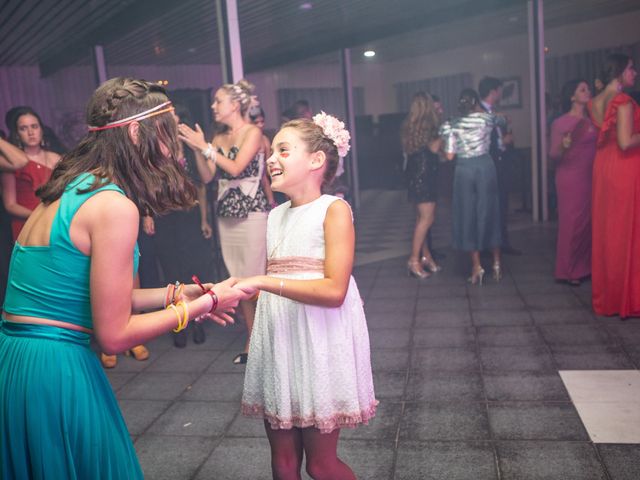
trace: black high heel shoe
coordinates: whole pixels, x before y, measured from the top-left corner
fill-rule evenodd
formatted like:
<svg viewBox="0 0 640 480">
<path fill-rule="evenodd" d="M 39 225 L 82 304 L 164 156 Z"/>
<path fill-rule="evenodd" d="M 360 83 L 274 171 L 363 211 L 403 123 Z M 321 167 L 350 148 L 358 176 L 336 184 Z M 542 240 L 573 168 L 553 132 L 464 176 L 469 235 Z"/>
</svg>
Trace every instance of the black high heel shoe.
<svg viewBox="0 0 640 480">
<path fill-rule="evenodd" d="M 185 348 L 187 344 L 187 330 L 183 330 L 177 333 L 172 333 L 174 346 L 177 348 Z"/>
<path fill-rule="evenodd" d="M 233 359 L 232 363 L 235 364 L 246 364 L 248 359 L 248 353 L 240 353 Z"/>
<path fill-rule="evenodd" d="M 196 321 L 193 325 L 193 340 L 195 344 L 201 344 L 205 342 L 206 338 L 204 327 L 202 324 Z"/>
</svg>

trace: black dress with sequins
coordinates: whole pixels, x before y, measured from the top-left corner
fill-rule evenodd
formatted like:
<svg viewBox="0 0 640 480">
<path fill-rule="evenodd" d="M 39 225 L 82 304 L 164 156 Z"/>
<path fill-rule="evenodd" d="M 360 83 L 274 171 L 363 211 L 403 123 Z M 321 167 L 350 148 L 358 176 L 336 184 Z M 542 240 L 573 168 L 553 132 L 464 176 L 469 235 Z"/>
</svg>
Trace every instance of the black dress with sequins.
<svg viewBox="0 0 640 480">
<path fill-rule="evenodd" d="M 413 153 L 408 156 L 407 168 L 406 172 L 408 187 L 408 198 L 410 202 L 419 203 L 436 202 L 438 194 L 438 180 L 439 164 L 440 160 L 438 155 L 427 148 L 422 149 Z"/>
</svg>

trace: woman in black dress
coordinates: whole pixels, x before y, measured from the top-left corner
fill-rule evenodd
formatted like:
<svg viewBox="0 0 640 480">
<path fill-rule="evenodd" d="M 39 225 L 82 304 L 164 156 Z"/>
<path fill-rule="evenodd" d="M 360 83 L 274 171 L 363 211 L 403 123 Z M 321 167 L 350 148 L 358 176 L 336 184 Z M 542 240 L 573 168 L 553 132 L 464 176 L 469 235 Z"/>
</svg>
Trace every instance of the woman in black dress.
<svg viewBox="0 0 640 480">
<path fill-rule="evenodd" d="M 194 274 L 200 278 L 209 278 L 214 270 L 214 261 L 211 240 L 213 231 L 208 219 L 207 201 L 205 187 L 198 175 L 194 152 L 180 143 L 178 162 L 196 189 L 198 205 L 188 210 L 177 210 L 165 215 L 156 217 L 148 216 L 143 217 L 143 228 L 147 234 L 153 236 L 155 255 L 162 271 L 165 282 L 172 282 L 188 283 Z M 175 104 L 174 117 L 176 123 L 192 123 L 188 109 L 180 104 Z M 188 328 L 193 331 L 194 343 L 199 344 L 205 342 L 205 331 L 202 323 L 192 321 Z M 174 347 L 183 348 L 187 345 L 187 329 L 173 334 Z"/>
<path fill-rule="evenodd" d="M 434 220 L 438 189 L 438 173 L 440 159 L 438 153 L 441 143 L 438 133 L 440 121 L 439 116 L 431 96 L 423 92 L 417 92 L 414 97 L 411 104 L 409 113 L 402 127 L 401 138 L 404 152 L 407 156 L 408 199 L 416 205 L 416 221 L 413 238 L 411 254 L 407 266 L 409 275 L 422 279 L 429 277 L 430 273 L 425 270 L 435 273 L 441 269 L 434 261 L 425 240 Z"/>
</svg>

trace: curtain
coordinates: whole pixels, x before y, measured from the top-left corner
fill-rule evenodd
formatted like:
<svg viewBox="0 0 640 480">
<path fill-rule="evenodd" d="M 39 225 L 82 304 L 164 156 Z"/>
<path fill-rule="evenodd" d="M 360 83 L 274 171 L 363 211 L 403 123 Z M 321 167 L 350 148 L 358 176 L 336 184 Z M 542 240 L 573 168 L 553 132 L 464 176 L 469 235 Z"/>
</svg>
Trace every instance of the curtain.
<svg viewBox="0 0 640 480">
<path fill-rule="evenodd" d="M 446 118 L 452 117 L 457 115 L 457 105 L 460 92 L 465 88 L 474 88 L 471 73 L 466 72 L 457 74 L 414 81 L 402 82 L 394 84 L 398 112 L 408 112 L 413 95 L 419 91 L 422 91 L 439 97 L 442 103 Z"/>
<path fill-rule="evenodd" d="M 53 94 L 50 84 L 47 81 L 40 78 L 38 67 L 26 66 L 4 66 L 0 68 L 0 128 L 8 134 L 8 126 L 5 125 L 4 118 L 7 111 L 13 107 L 22 105 L 31 107 L 39 114 L 44 124 L 54 127 L 54 114 L 50 100 Z"/>
<path fill-rule="evenodd" d="M 316 113 L 322 111 L 335 116 L 344 121 L 346 117 L 345 100 L 342 88 L 286 88 L 277 90 L 277 98 L 278 114 L 281 118 L 283 112 L 293 106 L 296 101 L 301 100 L 305 100 L 309 102 L 312 112 Z M 353 94 L 355 115 L 363 115 L 365 112 L 364 91 L 364 87 L 353 87 Z"/>
<path fill-rule="evenodd" d="M 612 53 L 623 53 L 632 57 L 636 66 L 640 60 L 640 42 L 635 44 L 581 52 L 562 56 L 547 58 L 545 64 L 546 84 L 548 92 L 555 96 L 559 95 L 564 83 L 573 79 L 581 78 L 587 81 L 592 88 L 594 80 L 599 76 L 606 57 L 608 55 Z"/>
</svg>

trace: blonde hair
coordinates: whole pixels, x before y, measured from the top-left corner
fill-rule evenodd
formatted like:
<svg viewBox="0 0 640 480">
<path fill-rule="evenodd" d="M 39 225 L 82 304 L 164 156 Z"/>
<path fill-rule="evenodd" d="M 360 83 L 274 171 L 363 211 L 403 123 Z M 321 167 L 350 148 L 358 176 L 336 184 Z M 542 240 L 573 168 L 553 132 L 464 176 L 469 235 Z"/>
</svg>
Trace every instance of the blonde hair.
<svg viewBox="0 0 640 480">
<path fill-rule="evenodd" d="M 231 100 L 239 103 L 240 107 L 240 112 L 242 116 L 245 116 L 252 102 L 252 93 L 255 89 L 255 86 L 246 80 L 242 79 L 237 82 L 232 84 L 225 84 L 220 87 L 223 90 L 230 96 Z"/>
<path fill-rule="evenodd" d="M 308 152 L 313 153 L 319 151 L 325 152 L 326 160 L 326 166 L 323 177 L 323 186 L 329 185 L 333 180 L 337 170 L 339 162 L 338 150 L 333 140 L 326 136 L 322 128 L 311 120 L 304 118 L 289 121 L 282 125 L 281 129 L 288 128 L 295 129 L 300 139 L 306 144 Z"/>
<path fill-rule="evenodd" d="M 410 154 L 414 153 L 428 146 L 432 141 L 437 139 L 440 120 L 431 96 L 423 92 L 419 92 L 414 95 L 411 105 L 409 113 L 402 126 L 401 135 L 401 140 L 404 152 Z"/>
</svg>

